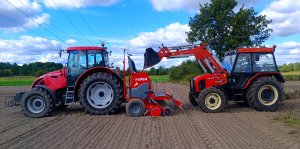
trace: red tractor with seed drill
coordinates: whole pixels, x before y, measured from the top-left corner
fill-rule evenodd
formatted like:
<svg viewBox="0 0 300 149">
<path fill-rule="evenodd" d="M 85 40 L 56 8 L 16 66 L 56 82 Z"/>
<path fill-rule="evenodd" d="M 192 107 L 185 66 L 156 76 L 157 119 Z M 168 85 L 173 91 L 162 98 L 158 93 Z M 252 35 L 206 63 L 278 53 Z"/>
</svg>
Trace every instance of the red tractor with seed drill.
<svg viewBox="0 0 300 149">
<path fill-rule="evenodd" d="M 163 45 L 157 53 L 151 48 L 146 49 L 144 65 L 144 69 L 152 66 L 160 62 L 164 57 L 171 58 L 194 56 L 205 73 L 205 74 L 196 77 L 190 81 L 190 86 L 189 99 L 191 104 L 195 106 L 199 106 L 202 111 L 212 113 L 223 111 L 228 101 L 233 100 L 237 102 L 244 102 L 249 104 L 253 108 L 259 111 L 277 111 L 283 97 L 283 87 L 282 85 L 285 81 L 278 69 L 274 54 L 276 47 L 270 48 L 239 48 L 239 49 L 226 52 L 222 63 L 217 59 L 207 47 L 205 43 L 201 43 L 200 45 L 192 45 L 173 47 L 164 47 Z"/>
<path fill-rule="evenodd" d="M 150 116 L 170 115 L 174 109 L 174 104 L 181 108 L 182 108 L 181 102 L 175 99 L 170 95 L 163 91 L 154 91 L 149 77 L 147 73 L 143 72 L 137 72 L 133 61 L 128 56 L 129 67 L 131 72 L 129 76 L 129 84 L 127 88 L 125 68 L 125 50 L 124 53 L 124 70 L 123 74 L 112 69 L 109 62 L 109 56 L 110 54 L 104 44 L 100 47 L 70 47 L 65 51 L 69 54 L 68 57 L 67 68 L 47 73 L 36 79 L 33 83 L 30 91 L 17 94 L 14 98 L 13 103 L 21 103 L 22 110 L 26 116 L 33 117 L 43 117 L 51 114 L 54 110 L 63 109 L 69 105 L 78 102 L 83 106 L 86 112 L 94 115 L 107 114 L 112 114 L 124 102 L 128 102 L 125 109 L 130 116 L 152 115 Z"/>
</svg>

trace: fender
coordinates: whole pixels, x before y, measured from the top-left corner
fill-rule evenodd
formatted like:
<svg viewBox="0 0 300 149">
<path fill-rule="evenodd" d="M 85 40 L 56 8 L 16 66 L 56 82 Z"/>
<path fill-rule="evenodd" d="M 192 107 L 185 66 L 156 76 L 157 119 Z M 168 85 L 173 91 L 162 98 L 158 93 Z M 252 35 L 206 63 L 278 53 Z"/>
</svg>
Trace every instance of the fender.
<svg viewBox="0 0 300 149">
<path fill-rule="evenodd" d="M 253 83 L 253 80 L 263 77 L 270 77 L 274 76 L 279 82 L 284 83 L 285 83 L 285 81 L 283 77 L 280 73 L 281 72 L 269 72 L 271 73 L 265 72 L 267 73 L 257 73 L 257 74 L 253 76 L 249 79 L 248 80 L 244 87 L 244 89 L 247 89 L 250 85 L 252 81 Z"/>
<path fill-rule="evenodd" d="M 37 87 L 41 88 L 45 90 L 50 94 L 54 101 L 55 105 L 58 105 L 60 101 L 58 99 L 56 94 L 53 90 L 46 86 L 42 85 L 36 85 L 32 88 Z"/>
<path fill-rule="evenodd" d="M 123 78 L 116 72 L 112 69 L 106 67 L 99 66 L 95 67 L 94 67 L 87 70 L 80 75 L 77 80 L 75 84 L 75 91 L 74 96 L 76 100 L 77 95 L 80 85 L 83 81 L 86 78 L 90 75 L 97 72 L 103 72 L 107 73 L 116 77 L 121 84 L 123 84 Z"/>
</svg>

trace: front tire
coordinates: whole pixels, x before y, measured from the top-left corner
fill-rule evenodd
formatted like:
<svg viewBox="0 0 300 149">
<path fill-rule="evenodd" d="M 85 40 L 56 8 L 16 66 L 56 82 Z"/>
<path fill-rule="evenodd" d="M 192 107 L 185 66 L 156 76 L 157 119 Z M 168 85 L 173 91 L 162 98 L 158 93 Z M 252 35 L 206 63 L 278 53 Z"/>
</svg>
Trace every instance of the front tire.
<svg viewBox="0 0 300 149">
<path fill-rule="evenodd" d="M 203 91 L 199 93 L 198 99 L 198 103 L 201 110 L 208 113 L 215 113 L 223 111 L 226 105 L 226 98 L 225 93 L 221 90 L 217 88 L 213 87 L 205 89 Z"/>
<path fill-rule="evenodd" d="M 247 92 L 247 101 L 250 106 L 255 109 L 259 111 L 277 111 L 279 107 L 279 104 L 282 100 L 283 96 L 283 92 L 281 84 L 275 79 L 270 77 L 262 77 L 264 78 L 260 78 L 253 83 L 249 88 Z"/>
<path fill-rule="evenodd" d="M 50 95 L 49 95 L 41 90 L 31 90 L 25 94 L 21 101 L 21 104 L 22 110 L 26 116 L 34 118 L 38 118 L 43 117 L 48 115 L 52 112 L 54 105 L 53 100 Z"/>
<path fill-rule="evenodd" d="M 85 109 L 85 111 L 89 113 L 94 115 L 107 114 L 111 114 L 115 112 L 115 111 L 119 106 L 122 101 L 121 100 L 122 98 L 121 85 L 115 77 L 106 73 L 98 72 L 100 73 L 95 73 L 87 77 L 83 82 L 80 87 L 79 92 L 79 96 L 80 102 Z"/>
</svg>

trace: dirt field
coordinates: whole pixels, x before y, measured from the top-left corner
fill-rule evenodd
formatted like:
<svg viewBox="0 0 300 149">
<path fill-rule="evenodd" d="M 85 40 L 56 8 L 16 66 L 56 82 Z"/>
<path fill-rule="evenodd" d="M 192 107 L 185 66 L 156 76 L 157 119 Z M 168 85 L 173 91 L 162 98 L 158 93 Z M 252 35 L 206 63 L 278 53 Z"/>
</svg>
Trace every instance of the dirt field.
<svg viewBox="0 0 300 149">
<path fill-rule="evenodd" d="M 56 112 L 53 116 L 37 119 L 28 118 L 23 115 L 19 107 L 10 108 L 4 106 L 5 96 L 14 94 L 22 90 L 26 90 L 29 87 L 0 87 L 0 93 L 0 148 L 86 148 L 184 148 L 300 148 L 300 132 L 299 128 L 287 127 L 281 122 L 273 119 L 284 114 L 293 109 L 298 115 L 300 112 L 300 99 L 285 101 L 279 112 L 257 112 L 252 109 L 234 104 L 229 106 L 223 113 L 211 114 L 203 113 L 196 107 L 192 107 L 187 100 L 188 88 L 185 86 L 173 84 L 167 84 L 166 88 L 176 97 L 182 100 L 185 112 L 178 110 L 172 117 L 145 117 L 133 118 L 126 115 L 124 107 L 115 115 L 95 116 L 91 116 L 85 113 L 79 105 L 75 105 L 70 107 L 65 111 Z"/>
</svg>

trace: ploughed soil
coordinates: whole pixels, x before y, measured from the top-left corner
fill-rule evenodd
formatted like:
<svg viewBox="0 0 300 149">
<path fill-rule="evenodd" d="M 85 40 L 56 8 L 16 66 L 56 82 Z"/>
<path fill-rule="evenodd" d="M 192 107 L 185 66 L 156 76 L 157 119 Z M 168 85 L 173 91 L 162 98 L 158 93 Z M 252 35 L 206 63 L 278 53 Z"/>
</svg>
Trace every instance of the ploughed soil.
<svg viewBox="0 0 300 149">
<path fill-rule="evenodd" d="M 115 115 L 103 115 L 93 116 L 86 113 L 80 105 L 75 105 L 69 106 L 65 111 L 57 111 L 51 117 L 38 118 L 37 119 L 25 117 L 21 111 L 20 107 L 5 107 L 5 98 L 21 91 L 29 89 L 29 87 L 0 87 L 0 148 L 106 148 L 191 148 L 300 148 L 300 128 L 288 126 L 283 122 L 276 120 L 279 117 L 285 116 L 292 113 L 299 117 L 300 109 L 300 98 L 296 98 L 284 101 L 278 112 L 258 112 L 248 107 L 232 103 L 228 105 L 225 111 L 221 113 L 210 114 L 200 111 L 198 107 L 192 107 L 187 98 L 189 89 L 187 86 L 169 83 L 165 84 L 167 91 L 183 102 L 184 112 L 178 109 L 172 116 L 166 117 L 153 117 L 147 116 L 134 118 L 127 116 L 124 105 Z M 292 82 L 290 86 L 288 82 L 286 88 L 300 88 L 300 82 Z"/>
</svg>

